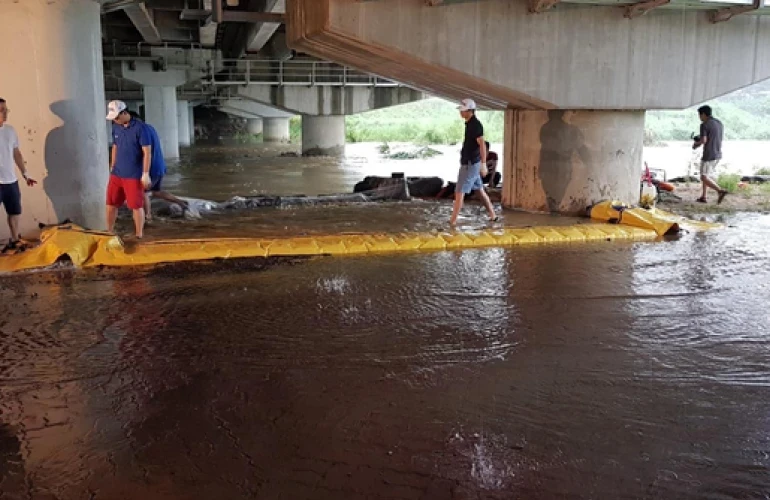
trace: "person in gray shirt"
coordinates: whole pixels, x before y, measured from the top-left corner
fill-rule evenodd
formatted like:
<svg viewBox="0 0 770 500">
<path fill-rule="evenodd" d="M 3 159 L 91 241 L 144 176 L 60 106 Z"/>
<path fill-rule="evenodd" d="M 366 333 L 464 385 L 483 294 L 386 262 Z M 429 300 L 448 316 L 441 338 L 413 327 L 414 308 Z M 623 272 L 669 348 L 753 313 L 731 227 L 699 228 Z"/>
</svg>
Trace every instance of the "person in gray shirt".
<svg viewBox="0 0 770 500">
<path fill-rule="evenodd" d="M 702 203 L 706 203 L 707 188 L 711 188 L 718 193 L 717 204 L 721 204 L 728 192 L 721 188 L 714 179 L 715 172 L 719 162 L 722 158 L 721 146 L 723 137 L 723 126 L 721 122 L 712 116 L 712 110 L 710 106 L 706 105 L 698 109 L 699 116 L 702 123 L 700 129 L 700 135 L 696 137 L 693 146 L 693 150 L 703 146 L 703 152 L 700 171 L 702 184 L 702 196 L 695 201 Z"/>
</svg>

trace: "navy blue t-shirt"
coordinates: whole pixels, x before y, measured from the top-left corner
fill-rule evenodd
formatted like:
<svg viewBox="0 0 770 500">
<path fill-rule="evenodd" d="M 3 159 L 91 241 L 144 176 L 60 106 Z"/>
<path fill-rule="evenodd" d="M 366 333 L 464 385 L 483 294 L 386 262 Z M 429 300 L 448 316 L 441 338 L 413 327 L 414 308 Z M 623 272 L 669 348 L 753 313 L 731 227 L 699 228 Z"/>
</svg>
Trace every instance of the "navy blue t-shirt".
<svg viewBox="0 0 770 500">
<path fill-rule="evenodd" d="M 152 180 L 154 181 L 158 178 L 164 176 L 166 173 L 166 166 L 159 137 L 155 128 L 151 125 L 145 122 L 142 122 L 147 129 L 150 135 L 151 147 L 151 158 L 150 175 Z"/>
<path fill-rule="evenodd" d="M 117 153 L 112 174 L 120 178 L 133 179 L 141 179 L 143 171 L 143 155 L 142 146 L 152 146 L 151 135 L 144 123 L 132 118 L 127 126 L 113 124 L 112 130 L 114 143 L 117 147 Z"/>
</svg>

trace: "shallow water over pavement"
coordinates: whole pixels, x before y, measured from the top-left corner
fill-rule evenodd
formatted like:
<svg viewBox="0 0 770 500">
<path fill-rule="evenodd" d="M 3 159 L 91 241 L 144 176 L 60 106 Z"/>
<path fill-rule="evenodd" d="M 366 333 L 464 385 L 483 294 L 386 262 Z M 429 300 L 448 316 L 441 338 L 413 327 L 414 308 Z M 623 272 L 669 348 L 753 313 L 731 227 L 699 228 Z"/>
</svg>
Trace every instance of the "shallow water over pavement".
<svg viewBox="0 0 770 500">
<path fill-rule="evenodd" d="M 670 498 L 681 499 L 766 498 L 770 493 L 770 344 L 768 326 L 770 216 L 729 216 L 725 229 L 657 243 L 570 245 L 338 258 L 226 261 L 123 271 L 60 271 L 11 276 L 0 282 L 0 499 L 361 499 L 368 498 L 439 499 Z M 440 230 L 448 217 L 447 205 L 428 203 L 223 214 L 197 222 L 161 220 L 147 231 L 152 236 L 296 234 L 306 232 Z M 225 173 L 201 161 L 172 175 L 168 188 L 183 195 L 227 199 L 249 182 L 247 173 Z M 251 172 L 252 182 L 291 194 L 297 183 L 274 182 Z M 477 206 L 466 213 L 465 229 L 485 224 Z M 339 190 L 333 180 L 313 182 L 321 193 Z M 362 173 L 330 165 L 353 183 Z M 288 158 L 298 165 L 280 170 L 289 178 L 305 160 Z M 559 223 L 564 219 L 533 217 L 531 223 Z M 506 223 L 527 221 L 506 213 Z"/>
<path fill-rule="evenodd" d="M 0 298 L 0 498 L 210 499 L 473 498 L 764 498 L 770 491 L 770 343 L 767 326 L 769 217 L 748 215 L 727 220 L 736 227 L 654 244 L 607 244 L 286 261 L 228 262 L 166 267 L 138 273 L 105 271 L 40 273 L 4 279 Z"/>
</svg>

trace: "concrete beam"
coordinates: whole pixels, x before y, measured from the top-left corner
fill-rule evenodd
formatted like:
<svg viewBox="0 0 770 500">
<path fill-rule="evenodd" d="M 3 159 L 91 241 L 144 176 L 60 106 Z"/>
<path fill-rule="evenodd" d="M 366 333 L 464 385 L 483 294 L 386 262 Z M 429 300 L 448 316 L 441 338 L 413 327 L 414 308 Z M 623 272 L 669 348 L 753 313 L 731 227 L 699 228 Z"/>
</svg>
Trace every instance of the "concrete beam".
<svg viewBox="0 0 770 500">
<path fill-rule="evenodd" d="M 253 116 L 268 118 L 289 118 L 295 115 L 251 100 L 243 99 L 228 99 L 221 102 L 221 106 L 232 109 L 236 109 Z"/>
<path fill-rule="evenodd" d="M 368 87 L 290 86 L 247 85 L 237 88 L 237 95 L 243 99 L 254 101 L 295 114 L 299 114 L 315 116 L 347 115 L 413 102 L 424 98 L 424 93 L 405 87 Z"/>
<path fill-rule="evenodd" d="M 280 23 L 272 23 L 264 22 L 256 25 L 249 35 L 247 43 L 247 52 L 257 52 L 263 48 L 273 36 L 280 26 Z M 265 11 L 273 13 L 281 13 L 285 12 L 285 0 L 268 0 Z"/>
<path fill-rule="evenodd" d="M 145 2 L 126 5 L 124 11 L 141 35 L 145 42 L 153 44 L 157 44 L 162 42 L 162 38 L 158 29 L 154 22 L 152 11 L 146 7 Z"/>
<path fill-rule="evenodd" d="M 239 109 L 233 108 L 226 106 L 220 106 L 216 108 L 222 112 L 227 114 L 241 118 L 247 119 L 251 119 L 262 118 L 258 115 L 256 115 L 246 112 Z"/>
<path fill-rule="evenodd" d="M 624 17 L 628 19 L 632 19 L 641 16 L 654 9 L 669 4 L 671 0 L 649 0 L 642 2 L 627 6 Z"/>
</svg>

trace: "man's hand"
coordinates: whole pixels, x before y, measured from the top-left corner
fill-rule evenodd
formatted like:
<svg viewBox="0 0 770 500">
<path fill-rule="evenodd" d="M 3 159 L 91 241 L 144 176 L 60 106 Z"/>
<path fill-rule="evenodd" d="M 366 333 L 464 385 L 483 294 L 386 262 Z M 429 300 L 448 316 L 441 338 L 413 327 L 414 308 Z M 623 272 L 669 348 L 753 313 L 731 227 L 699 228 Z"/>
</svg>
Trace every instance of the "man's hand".
<svg viewBox="0 0 770 500">
<path fill-rule="evenodd" d="M 37 181 L 25 175 L 24 174 L 24 178 L 28 187 L 34 187 L 37 183 Z"/>
<path fill-rule="evenodd" d="M 144 172 L 141 178 L 141 181 L 145 189 L 149 189 L 151 186 L 151 180 L 150 176 L 148 172 Z"/>
</svg>

